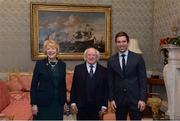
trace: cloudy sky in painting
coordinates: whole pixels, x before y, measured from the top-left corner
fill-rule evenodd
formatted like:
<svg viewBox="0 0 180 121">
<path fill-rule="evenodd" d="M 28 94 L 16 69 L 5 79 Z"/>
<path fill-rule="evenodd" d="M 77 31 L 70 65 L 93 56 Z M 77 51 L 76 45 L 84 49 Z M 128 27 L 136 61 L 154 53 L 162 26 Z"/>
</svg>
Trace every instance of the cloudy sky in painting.
<svg viewBox="0 0 180 121">
<path fill-rule="evenodd" d="M 51 33 L 56 33 L 56 37 L 57 37 L 59 41 L 69 41 L 71 40 L 74 33 L 80 30 L 85 30 L 87 24 L 94 29 L 94 36 L 95 36 L 97 40 L 101 40 L 104 35 L 105 25 L 105 20 L 104 22 L 105 16 L 105 14 L 101 12 L 62 12 L 56 11 L 58 12 L 52 11 L 54 12 L 48 12 L 40 11 L 39 14 L 38 18 L 39 26 L 39 35 L 40 41 L 44 41 L 47 37 L 47 36 L 53 34 Z"/>
</svg>

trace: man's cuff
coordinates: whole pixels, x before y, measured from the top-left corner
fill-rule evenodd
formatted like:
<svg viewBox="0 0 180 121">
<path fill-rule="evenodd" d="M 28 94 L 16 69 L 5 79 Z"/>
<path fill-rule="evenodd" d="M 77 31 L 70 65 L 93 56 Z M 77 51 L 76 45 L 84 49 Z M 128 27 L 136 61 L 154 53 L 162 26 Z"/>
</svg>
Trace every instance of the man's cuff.
<svg viewBox="0 0 180 121">
<path fill-rule="evenodd" d="M 76 103 L 71 103 L 71 106 L 76 106 Z"/>
<path fill-rule="evenodd" d="M 108 108 L 105 106 L 103 106 L 100 108 L 106 110 Z"/>
</svg>

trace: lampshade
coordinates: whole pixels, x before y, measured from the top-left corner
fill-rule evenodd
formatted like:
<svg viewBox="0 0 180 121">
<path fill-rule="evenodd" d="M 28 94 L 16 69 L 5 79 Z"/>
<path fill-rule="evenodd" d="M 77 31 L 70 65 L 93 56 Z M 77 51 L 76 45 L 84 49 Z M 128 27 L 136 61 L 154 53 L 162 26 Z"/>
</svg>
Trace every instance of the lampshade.
<svg viewBox="0 0 180 121">
<path fill-rule="evenodd" d="M 142 54 L 142 52 L 139 47 L 138 42 L 136 39 L 130 39 L 128 47 L 129 50 L 134 52 L 137 53 Z"/>
</svg>

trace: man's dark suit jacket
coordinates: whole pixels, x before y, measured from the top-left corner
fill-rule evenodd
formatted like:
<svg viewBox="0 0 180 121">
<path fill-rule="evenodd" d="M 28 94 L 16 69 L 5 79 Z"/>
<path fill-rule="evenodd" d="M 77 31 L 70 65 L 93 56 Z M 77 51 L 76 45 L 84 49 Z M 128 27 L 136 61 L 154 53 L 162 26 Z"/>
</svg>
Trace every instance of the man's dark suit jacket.
<svg viewBox="0 0 180 121">
<path fill-rule="evenodd" d="M 74 72 L 73 81 L 72 85 L 70 99 L 71 97 L 71 103 L 76 103 L 77 107 L 82 107 L 86 106 L 87 100 L 87 81 L 88 71 L 86 65 L 86 63 L 82 63 L 84 64 L 77 65 L 75 68 Z M 108 93 L 107 76 L 107 69 L 99 64 L 97 62 L 97 65 L 95 73 L 93 78 L 95 78 L 96 85 L 95 90 L 96 94 L 95 96 L 96 106 L 97 104 L 99 111 L 101 108 L 101 106 L 106 106 L 107 108 L 108 98 Z"/>
<path fill-rule="evenodd" d="M 121 102 L 125 95 L 129 98 L 132 102 L 137 103 L 139 100 L 146 101 L 147 97 L 147 81 L 145 65 L 144 61 L 140 54 L 137 54 L 131 51 L 130 50 L 128 54 L 126 68 L 124 74 L 121 68 L 119 59 L 119 55 L 118 53 L 111 57 L 108 61 L 108 75 L 109 91 L 109 95 L 110 101 L 114 99 L 116 103 L 121 103 Z"/>
<path fill-rule="evenodd" d="M 31 95 L 31 104 L 34 104 L 40 106 L 45 106 L 50 104 L 53 98 L 54 90 L 54 83 L 52 79 L 52 72 L 49 67 L 48 59 L 44 59 L 44 60 L 37 61 L 35 67 L 33 74 L 33 78 L 32 79 L 30 95 Z M 59 100 L 60 104 L 64 104 L 66 100 L 66 83 L 65 79 L 66 73 L 66 65 L 64 62 L 60 61 L 58 61 L 57 65 L 59 69 L 60 78 L 59 83 L 59 91 L 58 89 L 59 97 L 60 97 Z"/>
</svg>

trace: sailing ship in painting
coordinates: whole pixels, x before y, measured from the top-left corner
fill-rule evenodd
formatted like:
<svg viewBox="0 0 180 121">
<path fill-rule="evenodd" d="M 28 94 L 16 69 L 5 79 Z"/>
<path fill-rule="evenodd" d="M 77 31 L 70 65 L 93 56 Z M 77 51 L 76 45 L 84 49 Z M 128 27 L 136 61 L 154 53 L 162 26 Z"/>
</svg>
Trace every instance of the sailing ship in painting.
<svg viewBox="0 0 180 121">
<path fill-rule="evenodd" d="M 76 52 L 84 52 L 85 49 L 89 47 L 94 47 L 100 51 L 101 52 L 105 52 L 105 44 L 103 38 L 103 36 L 98 40 L 94 33 L 94 28 L 88 24 L 85 24 L 83 29 L 79 28 L 73 33 L 71 35 L 67 33 L 65 33 L 54 31 L 49 35 L 48 34 L 48 38 L 52 38 L 56 40 L 59 43 L 60 47 L 60 51 L 64 53 L 69 52 L 67 53 Z M 62 39 L 62 38 L 65 38 L 63 42 Z"/>
<path fill-rule="evenodd" d="M 86 48 L 90 47 L 94 47 L 98 49 L 100 52 L 104 52 L 105 50 L 104 51 L 105 46 L 103 42 L 103 36 L 100 41 L 97 40 L 94 34 L 94 28 L 92 27 L 88 24 L 86 24 L 84 30 L 78 29 L 80 30 L 78 30 L 74 33 L 73 34 L 71 39 L 70 40 L 70 41 L 61 42 L 60 44 L 61 48 L 61 51 L 65 52 L 69 51 L 67 52 L 83 52 Z"/>
</svg>

